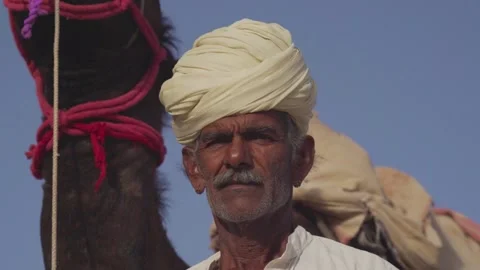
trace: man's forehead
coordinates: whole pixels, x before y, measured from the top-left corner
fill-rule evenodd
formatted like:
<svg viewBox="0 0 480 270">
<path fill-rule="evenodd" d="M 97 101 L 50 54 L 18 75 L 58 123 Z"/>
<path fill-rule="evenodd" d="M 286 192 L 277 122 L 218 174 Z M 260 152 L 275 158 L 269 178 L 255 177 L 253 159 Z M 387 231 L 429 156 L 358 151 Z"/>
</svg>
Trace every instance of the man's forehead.
<svg viewBox="0 0 480 270">
<path fill-rule="evenodd" d="M 234 129 L 243 130 L 253 128 L 258 128 L 267 127 L 271 129 L 276 130 L 282 129 L 284 122 L 282 118 L 282 113 L 275 111 L 268 111 L 264 112 L 252 113 L 235 115 L 222 118 L 214 122 L 203 128 L 201 133 L 221 131 L 230 132 L 236 130 Z"/>
</svg>

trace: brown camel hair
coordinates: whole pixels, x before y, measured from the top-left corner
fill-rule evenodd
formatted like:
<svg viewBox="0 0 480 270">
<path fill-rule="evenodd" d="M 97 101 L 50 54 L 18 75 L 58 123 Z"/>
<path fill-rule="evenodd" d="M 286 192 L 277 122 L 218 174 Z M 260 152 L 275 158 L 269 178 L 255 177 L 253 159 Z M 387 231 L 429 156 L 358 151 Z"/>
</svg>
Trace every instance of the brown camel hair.
<svg viewBox="0 0 480 270">
<path fill-rule="evenodd" d="M 59 146 L 58 212 L 57 269 L 81 270 L 155 269 L 182 270 L 188 268 L 187 264 L 178 256 L 168 237 L 163 223 L 166 203 L 161 194 L 167 189 L 164 179 L 158 180 L 156 155 L 145 147 L 136 145 L 128 141 L 106 137 L 105 146 L 108 166 L 106 179 L 99 192 L 95 193 L 93 187 L 100 171 L 95 167 L 89 136 L 75 137 L 62 135 Z M 90 101 L 105 100 L 124 94 L 138 82 L 149 66 L 152 54 L 151 50 L 141 32 L 130 46 L 125 46 L 138 29 L 129 12 L 109 18 L 93 21 L 80 21 L 61 18 L 60 56 L 60 67 L 59 84 L 60 88 L 59 107 L 65 109 Z M 172 76 L 172 69 L 175 63 L 175 41 L 172 35 L 172 26 L 162 14 L 158 0 L 145 0 L 144 15 L 155 31 L 161 43 L 168 51 L 168 59 L 162 63 L 154 86 L 144 100 L 123 114 L 141 120 L 161 132 L 164 121 L 165 112 L 158 99 L 159 90 L 162 83 Z M 37 18 L 31 39 L 21 41 L 23 47 L 39 68 L 45 83 L 44 94 L 51 105 L 52 97 L 53 52 L 53 14 Z M 41 214 L 41 239 L 45 269 L 51 269 L 51 175 L 51 151 L 45 155 L 42 173 L 45 182 L 43 188 L 43 202 Z M 19 33 L 28 12 L 15 12 L 15 30 Z M 68 3 L 77 5 L 99 3 L 104 0 L 67 0 Z"/>
</svg>

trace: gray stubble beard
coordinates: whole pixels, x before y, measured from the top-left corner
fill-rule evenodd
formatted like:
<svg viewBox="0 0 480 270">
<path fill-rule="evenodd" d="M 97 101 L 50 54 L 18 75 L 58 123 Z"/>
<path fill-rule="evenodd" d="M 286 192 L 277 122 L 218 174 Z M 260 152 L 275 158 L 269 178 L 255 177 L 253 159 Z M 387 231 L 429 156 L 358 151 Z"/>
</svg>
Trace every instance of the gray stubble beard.
<svg viewBox="0 0 480 270">
<path fill-rule="evenodd" d="M 291 171 L 290 165 L 289 161 L 275 164 L 272 169 L 274 173 L 272 176 L 272 185 L 278 187 L 270 192 L 264 194 L 258 206 L 250 211 L 239 214 L 229 212 L 225 205 L 220 199 L 214 200 L 211 195 L 211 191 L 207 188 L 207 199 L 213 213 L 216 217 L 226 222 L 239 223 L 252 221 L 268 214 L 274 213 L 286 204 L 291 200 L 292 192 L 292 183 L 285 178 L 291 177 Z M 233 180 L 231 179 L 235 176 L 236 182 L 247 184 L 248 183 L 264 183 L 263 178 L 250 170 L 246 171 L 236 172 L 230 170 L 220 175 L 214 177 L 212 181 L 214 186 L 220 186 L 225 183 Z M 275 199 L 274 201 L 274 195 L 277 195 Z"/>
</svg>

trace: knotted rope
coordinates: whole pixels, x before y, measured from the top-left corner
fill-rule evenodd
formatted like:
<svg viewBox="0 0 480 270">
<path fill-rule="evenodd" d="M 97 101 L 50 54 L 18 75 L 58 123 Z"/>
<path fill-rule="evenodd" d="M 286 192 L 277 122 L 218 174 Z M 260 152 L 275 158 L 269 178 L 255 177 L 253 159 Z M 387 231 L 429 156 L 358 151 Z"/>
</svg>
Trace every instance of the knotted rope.
<svg viewBox="0 0 480 270">
<path fill-rule="evenodd" d="M 100 171 L 99 177 L 95 183 L 95 191 L 98 191 L 106 176 L 107 168 L 104 146 L 105 137 L 110 136 L 115 138 L 128 140 L 146 145 L 153 151 L 157 152 L 159 164 L 162 163 L 166 151 L 163 142 L 161 135 L 154 129 L 144 122 L 117 114 L 135 105 L 146 95 L 149 89 L 144 87 L 154 84 L 155 74 L 151 74 L 147 72 L 146 76 L 149 80 L 120 97 L 109 100 L 93 102 L 78 105 L 68 110 L 58 112 L 58 125 L 62 133 L 73 136 L 80 136 L 89 135 L 91 142 L 95 161 L 95 165 Z M 37 133 L 37 145 L 32 145 L 26 154 L 28 158 L 32 158 L 32 164 L 31 169 L 34 176 L 41 179 L 42 162 L 45 152 L 51 149 L 54 142 L 51 127 L 55 120 L 55 114 L 50 107 L 44 98 L 40 96 L 40 106 L 47 119 L 41 125 Z M 80 123 L 88 119 L 95 119 L 100 117 L 106 121 L 97 121 L 90 123 Z M 36 89 L 42 89 L 38 84 Z"/>
<path fill-rule="evenodd" d="M 29 13 L 28 17 L 24 20 L 24 25 L 21 31 L 22 36 L 27 39 L 31 37 L 32 33 L 32 28 L 36 20 L 39 16 L 48 14 L 45 10 L 41 9 L 40 4 L 41 6 L 42 0 L 31 0 L 29 4 Z"/>
</svg>

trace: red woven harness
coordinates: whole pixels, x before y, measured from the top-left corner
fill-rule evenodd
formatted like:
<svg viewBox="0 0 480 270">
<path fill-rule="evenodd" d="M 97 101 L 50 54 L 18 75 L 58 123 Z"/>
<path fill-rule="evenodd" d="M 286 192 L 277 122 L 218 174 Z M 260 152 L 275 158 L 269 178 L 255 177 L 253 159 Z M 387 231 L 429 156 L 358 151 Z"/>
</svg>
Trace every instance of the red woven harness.
<svg viewBox="0 0 480 270">
<path fill-rule="evenodd" d="M 107 174 L 106 154 L 104 148 L 104 141 L 106 136 L 138 142 L 146 146 L 158 154 L 158 166 L 163 162 L 166 151 L 163 139 L 160 133 L 144 122 L 118 114 L 135 105 L 143 99 L 154 85 L 160 64 L 166 57 L 166 51 L 160 44 L 153 30 L 148 22 L 132 0 L 114 0 L 106 3 L 87 5 L 74 5 L 62 2 L 60 4 L 60 15 L 69 19 L 82 20 L 97 20 L 107 18 L 129 10 L 138 26 L 139 31 L 144 35 L 153 52 L 153 57 L 150 67 L 142 78 L 130 91 L 123 95 L 109 100 L 88 102 L 59 112 L 59 134 L 66 134 L 72 136 L 90 136 L 96 166 L 100 172 L 99 179 L 95 182 L 94 191 L 98 191 Z M 14 27 L 13 11 L 28 11 L 29 3 L 25 0 L 4 0 L 5 6 L 9 9 L 10 23 L 17 47 L 28 66 L 30 72 L 35 81 L 37 98 L 42 112 L 46 119 L 40 126 L 36 136 L 37 144 L 32 146 L 26 154 L 28 158 L 32 159 L 31 170 L 33 175 L 38 179 L 42 178 L 41 169 L 44 156 L 46 152 L 52 149 L 52 123 L 53 119 L 52 108 L 48 103 L 43 95 L 44 85 L 43 80 L 38 69 L 20 43 L 21 37 Z M 51 0 L 44 0 L 39 4 L 44 13 L 52 13 L 54 5 Z M 94 120 L 86 124 L 85 120 Z"/>
</svg>

